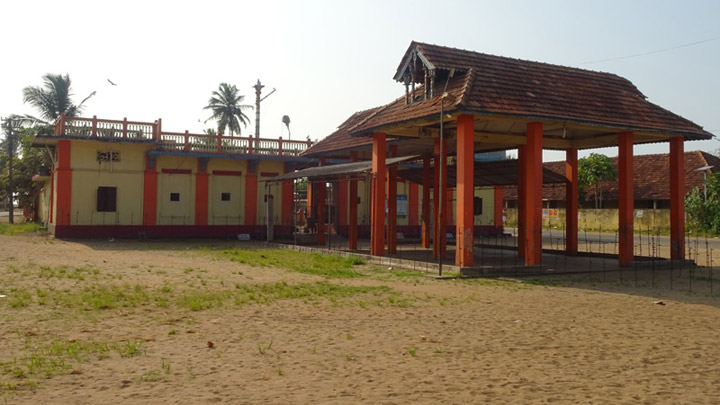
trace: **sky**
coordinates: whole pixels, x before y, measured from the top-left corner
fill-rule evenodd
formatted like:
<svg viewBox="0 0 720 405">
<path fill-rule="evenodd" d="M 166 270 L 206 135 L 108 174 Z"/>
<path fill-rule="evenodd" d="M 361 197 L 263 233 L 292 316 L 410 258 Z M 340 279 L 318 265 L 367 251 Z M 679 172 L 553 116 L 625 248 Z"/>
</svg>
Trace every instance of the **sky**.
<svg viewBox="0 0 720 405">
<path fill-rule="evenodd" d="M 503 56 L 614 73 L 630 80 L 649 100 L 720 135 L 720 1 L 704 1 L 588 1 L 422 1 L 228 1 L 177 2 L 141 1 L 25 1 L 0 2 L 0 36 L 3 40 L 0 61 L 0 116 L 37 113 L 22 101 L 22 88 L 41 85 L 44 73 L 70 74 L 76 103 L 96 90 L 96 96 L 87 101 L 82 116 L 150 122 L 162 117 L 164 131 L 200 133 L 213 125 L 204 106 L 221 81 L 237 85 L 247 104 L 255 105 L 254 85 L 258 79 L 265 85 L 263 96 L 276 89 L 261 105 L 261 138 L 289 137 L 281 121 L 284 114 L 290 116 L 290 139 L 321 139 L 333 132 L 352 113 L 388 103 L 404 93 L 404 87 L 392 79 L 398 64 L 412 40 Z M 685 150 L 720 150 L 720 141 L 686 142 Z M 635 147 L 635 154 L 667 153 L 667 143 Z M 250 122 L 241 135 L 255 134 L 255 112 L 249 111 Z M 616 156 L 616 147 L 581 152 L 581 157 L 593 151 Z M 544 160 L 562 160 L 565 154 L 546 151 Z"/>
</svg>

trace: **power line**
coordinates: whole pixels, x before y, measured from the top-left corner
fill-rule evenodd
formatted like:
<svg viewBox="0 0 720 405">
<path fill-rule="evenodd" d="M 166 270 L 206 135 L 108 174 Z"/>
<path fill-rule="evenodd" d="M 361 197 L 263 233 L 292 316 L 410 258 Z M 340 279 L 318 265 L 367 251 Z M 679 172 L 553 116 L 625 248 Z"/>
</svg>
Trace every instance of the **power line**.
<svg viewBox="0 0 720 405">
<path fill-rule="evenodd" d="M 584 62 L 578 64 L 583 65 L 590 64 L 607 62 L 633 58 L 647 55 L 665 52 L 701 44 L 713 41 L 720 39 L 719 37 L 712 38 L 690 43 L 688 43 L 672 47 L 664 48 L 646 52 L 624 56 L 616 57 Z"/>
</svg>

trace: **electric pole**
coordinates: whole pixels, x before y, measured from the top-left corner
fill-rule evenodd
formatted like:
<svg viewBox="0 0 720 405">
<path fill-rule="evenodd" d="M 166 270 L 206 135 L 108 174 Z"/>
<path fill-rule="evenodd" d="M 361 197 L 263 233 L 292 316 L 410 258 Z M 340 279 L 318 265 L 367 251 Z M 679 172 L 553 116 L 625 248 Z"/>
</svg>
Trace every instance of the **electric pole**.
<svg viewBox="0 0 720 405">
<path fill-rule="evenodd" d="M 6 142 L 8 150 L 8 190 L 9 206 L 8 204 L 9 215 L 8 220 L 10 224 L 14 224 L 14 196 L 13 173 L 13 163 L 15 144 L 14 146 L 13 127 L 12 118 L 5 118 L 3 122 L 6 132 Z"/>
</svg>

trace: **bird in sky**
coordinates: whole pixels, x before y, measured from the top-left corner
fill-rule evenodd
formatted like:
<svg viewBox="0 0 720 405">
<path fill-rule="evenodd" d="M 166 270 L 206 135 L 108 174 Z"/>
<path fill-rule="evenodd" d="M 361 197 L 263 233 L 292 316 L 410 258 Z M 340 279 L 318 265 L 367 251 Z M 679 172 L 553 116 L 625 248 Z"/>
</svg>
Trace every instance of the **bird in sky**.
<svg viewBox="0 0 720 405">
<path fill-rule="evenodd" d="M 111 85 L 116 86 L 117 86 L 117 84 L 113 82 L 108 78 L 107 80 Z"/>
</svg>

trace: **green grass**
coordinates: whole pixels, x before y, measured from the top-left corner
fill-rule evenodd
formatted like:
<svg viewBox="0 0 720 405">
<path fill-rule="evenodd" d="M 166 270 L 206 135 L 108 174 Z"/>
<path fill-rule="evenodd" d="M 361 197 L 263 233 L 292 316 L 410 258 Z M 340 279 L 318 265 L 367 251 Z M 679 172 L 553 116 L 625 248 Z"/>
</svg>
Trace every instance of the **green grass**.
<svg viewBox="0 0 720 405">
<path fill-rule="evenodd" d="M 0 223 L 0 235 L 16 235 L 33 232 L 39 232 L 47 230 L 39 224 L 33 223 L 28 223 L 10 224 Z"/>
<path fill-rule="evenodd" d="M 365 277 L 363 273 L 356 271 L 351 267 L 365 263 L 359 258 L 345 258 L 338 256 L 299 252 L 288 250 L 279 250 L 263 249 L 257 250 L 229 249 L 216 252 L 222 258 L 256 267 L 275 267 L 289 269 L 300 273 L 316 275 L 331 278 L 352 278 Z"/>
</svg>

